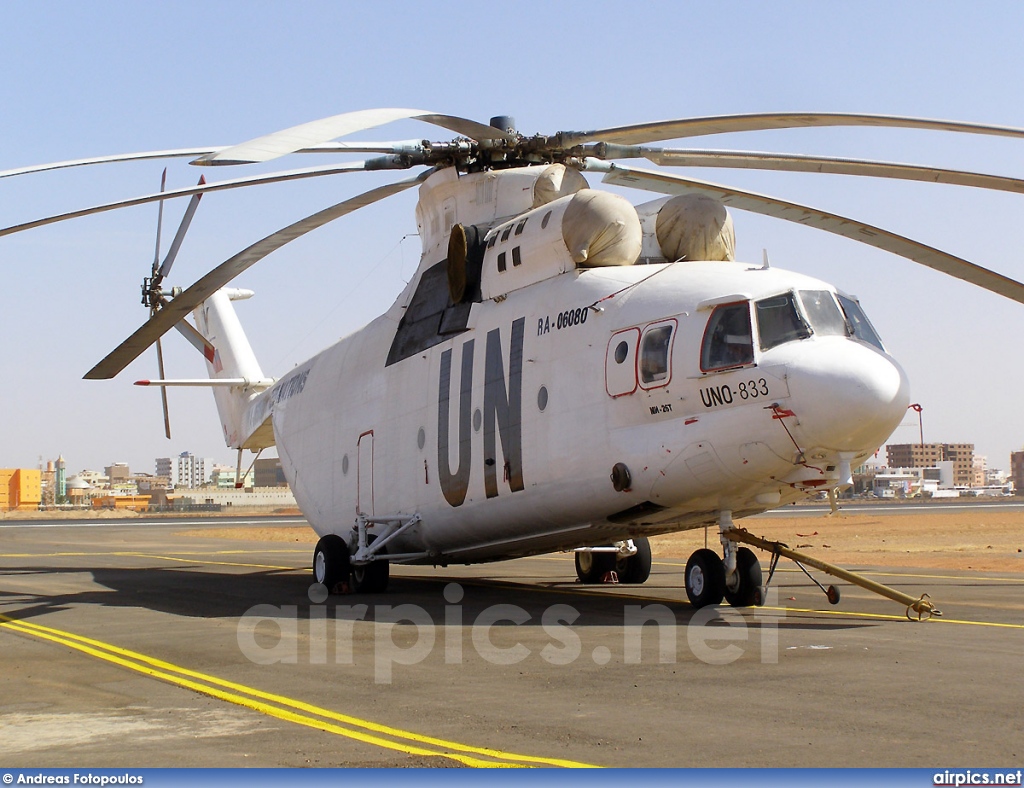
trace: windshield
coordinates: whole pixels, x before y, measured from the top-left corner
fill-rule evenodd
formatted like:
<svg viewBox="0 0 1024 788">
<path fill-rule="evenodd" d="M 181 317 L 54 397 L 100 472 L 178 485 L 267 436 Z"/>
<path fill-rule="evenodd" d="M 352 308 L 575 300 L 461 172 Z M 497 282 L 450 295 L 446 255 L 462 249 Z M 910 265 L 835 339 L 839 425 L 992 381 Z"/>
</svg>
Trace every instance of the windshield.
<svg viewBox="0 0 1024 788">
<path fill-rule="evenodd" d="M 853 336 L 860 340 L 870 344 L 885 352 L 881 340 L 858 302 L 854 299 L 837 293 L 839 302 L 847 317 Z"/>
<path fill-rule="evenodd" d="M 846 317 L 840 309 L 830 291 L 823 290 L 799 291 L 800 299 L 806 316 L 815 334 L 819 336 L 849 336 L 853 333 L 847 323 Z"/>
<path fill-rule="evenodd" d="M 809 337 L 811 332 L 796 308 L 795 297 L 792 292 L 756 301 L 755 305 L 761 350 L 768 350 L 784 343 Z"/>
</svg>

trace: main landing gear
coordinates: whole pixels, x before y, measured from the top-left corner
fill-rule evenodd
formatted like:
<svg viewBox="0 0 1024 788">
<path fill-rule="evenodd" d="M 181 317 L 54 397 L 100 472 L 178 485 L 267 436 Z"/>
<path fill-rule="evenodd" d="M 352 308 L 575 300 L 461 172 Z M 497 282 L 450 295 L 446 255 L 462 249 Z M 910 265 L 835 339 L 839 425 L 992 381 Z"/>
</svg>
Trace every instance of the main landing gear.
<svg viewBox="0 0 1024 788">
<path fill-rule="evenodd" d="M 690 556 L 685 569 L 685 590 L 690 603 L 696 608 L 720 604 L 724 599 L 734 607 L 761 606 L 764 602 L 761 567 L 754 553 L 746 547 L 738 547 L 736 542 L 722 535 L 721 539 L 724 558 L 720 558 L 714 551 L 706 548 L 699 549 Z M 723 533 L 732 528 L 731 512 L 723 510 L 720 514 L 720 528 Z"/>
<path fill-rule="evenodd" d="M 335 534 L 328 534 L 319 540 L 315 549 L 313 559 L 313 573 L 315 582 L 325 585 L 329 593 L 342 594 L 351 592 L 358 593 L 380 593 L 386 591 L 389 581 L 389 562 L 385 560 L 376 560 L 354 565 L 348 546 L 342 538 Z"/>
<path fill-rule="evenodd" d="M 648 537 L 638 537 L 603 547 L 581 548 L 574 552 L 576 573 L 580 581 L 585 584 L 614 583 L 643 584 L 649 577 L 652 565 L 652 554 Z"/>
<path fill-rule="evenodd" d="M 390 559 L 422 558 L 425 554 L 407 554 L 396 555 L 387 551 L 387 544 L 420 522 L 419 514 L 376 517 L 358 514 L 351 547 L 339 534 L 327 534 L 318 541 L 313 558 L 313 573 L 315 582 L 325 585 L 330 593 L 381 593 L 387 589 L 389 582 Z M 369 528 L 379 526 L 383 531 L 371 534 Z"/>
</svg>

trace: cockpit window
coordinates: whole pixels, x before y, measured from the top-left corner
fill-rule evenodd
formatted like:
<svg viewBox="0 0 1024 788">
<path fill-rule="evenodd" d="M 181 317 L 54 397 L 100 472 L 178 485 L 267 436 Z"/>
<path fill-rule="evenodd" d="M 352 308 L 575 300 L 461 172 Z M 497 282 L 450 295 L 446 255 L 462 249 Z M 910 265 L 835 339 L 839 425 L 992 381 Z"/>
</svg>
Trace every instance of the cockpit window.
<svg viewBox="0 0 1024 788">
<path fill-rule="evenodd" d="M 749 303 L 743 302 L 718 306 L 710 317 L 704 338 L 701 356 L 701 367 L 704 372 L 741 366 L 753 363 L 753 349 Z"/>
<path fill-rule="evenodd" d="M 798 312 L 793 292 L 756 301 L 756 310 L 761 350 L 768 350 L 784 343 L 807 338 L 811 335 L 810 329 Z"/>
<path fill-rule="evenodd" d="M 825 290 L 807 291 L 801 290 L 799 296 L 806 316 L 815 334 L 819 336 L 850 336 L 852 332 L 849 327 L 845 316 L 838 306 L 830 291 Z"/>
<path fill-rule="evenodd" d="M 880 339 L 860 305 L 856 300 L 841 294 L 836 294 L 845 313 L 854 337 L 876 347 L 884 352 L 884 348 Z"/>
</svg>

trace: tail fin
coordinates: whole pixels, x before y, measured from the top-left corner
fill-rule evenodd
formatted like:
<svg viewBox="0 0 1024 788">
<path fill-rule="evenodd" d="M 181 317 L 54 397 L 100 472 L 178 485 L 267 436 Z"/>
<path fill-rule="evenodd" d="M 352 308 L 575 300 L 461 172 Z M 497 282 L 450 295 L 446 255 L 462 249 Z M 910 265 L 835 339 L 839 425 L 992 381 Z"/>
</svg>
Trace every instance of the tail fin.
<svg viewBox="0 0 1024 788">
<path fill-rule="evenodd" d="M 260 425 L 250 426 L 246 416 L 253 402 L 268 385 L 231 302 L 246 299 L 253 295 L 252 291 L 229 288 L 222 288 L 197 307 L 193 313 L 199 330 L 215 348 L 213 359 L 206 362 L 210 379 L 225 379 L 244 380 L 247 384 L 215 386 L 213 390 L 227 445 L 232 448 L 258 448 L 273 445 L 272 430 L 259 430 Z M 261 434 L 256 446 L 253 442 L 257 431 L 270 435 Z"/>
</svg>

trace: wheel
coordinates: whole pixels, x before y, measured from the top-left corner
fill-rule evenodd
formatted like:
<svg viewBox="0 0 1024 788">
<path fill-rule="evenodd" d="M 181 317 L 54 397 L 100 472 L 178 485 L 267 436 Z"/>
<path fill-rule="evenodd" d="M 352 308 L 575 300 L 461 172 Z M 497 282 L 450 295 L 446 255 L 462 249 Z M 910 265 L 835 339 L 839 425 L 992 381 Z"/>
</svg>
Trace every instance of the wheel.
<svg viewBox="0 0 1024 788">
<path fill-rule="evenodd" d="M 685 587 L 687 596 L 691 604 L 696 608 L 700 608 L 721 603 L 725 589 L 724 568 L 721 558 L 710 549 L 703 548 L 694 552 L 687 561 L 685 572 Z"/>
<path fill-rule="evenodd" d="M 361 565 L 353 565 L 351 569 L 351 578 L 352 590 L 356 593 L 381 593 L 386 590 L 389 582 L 389 571 L 390 565 L 387 560 L 377 560 Z M 377 538 L 377 534 L 367 534 L 367 543 L 372 544 Z"/>
<path fill-rule="evenodd" d="M 389 562 L 385 560 L 378 560 L 362 565 L 352 566 L 351 570 L 352 588 L 355 593 L 380 593 L 386 591 L 389 580 Z"/>
<path fill-rule="evenodd" d="M 730 605 L 737 607 L 757 606 L 763 604 L 762 575 L 760 564 L 755 554 L 749 549 L 741 546 L 737 551 L 737 563 L 733 589 L 729 587 L 729 582 L 725 585 L 724 596 Z"/>
<path fill-rule="evenodd" d="M 599 583 L 605 574 L 616 569 L 616 554 L 609 552 L 575 552 L 575 565 L 577 576 L 582 583 L 589 584 Z"/>
<path fill-rule="evenodd" d="M 838 605 L 840 601 L 841 597 L 839 589 L 835 585 L 830 585 L 826 592 L 827 599 L 831 605 Z"/>
<path fill-rule="evenodd" d="M 324 584 L 329 592 L 333 592 L 339 584 L 348 581 L 350 568 L 348 547 L 344 540 L 336 534 L 328 534 L 319 540 L 314 551 L 313 562 L 313 573 L 315 582 Z"/>
<path fill-rule="evenodd" d="M 637 537 L 632 540 L 637 551 L 633 556 L 619 557 L 616 563 L 616 569 L 621 583 L 642 584 L 649 578 L 652 565 L 652 556 L 650 544 L 647 537 Z"/>
</svg>

